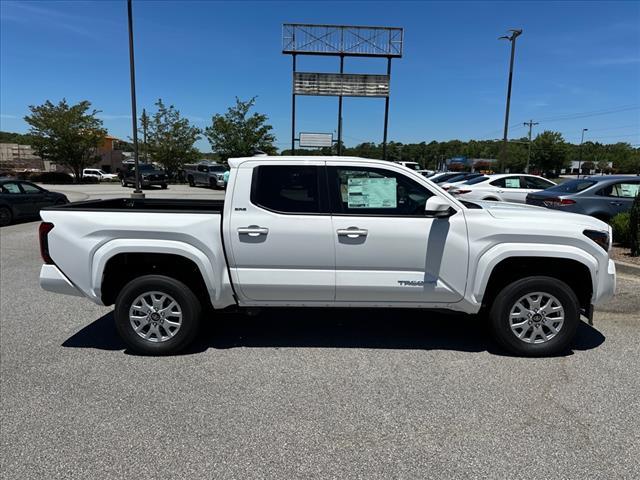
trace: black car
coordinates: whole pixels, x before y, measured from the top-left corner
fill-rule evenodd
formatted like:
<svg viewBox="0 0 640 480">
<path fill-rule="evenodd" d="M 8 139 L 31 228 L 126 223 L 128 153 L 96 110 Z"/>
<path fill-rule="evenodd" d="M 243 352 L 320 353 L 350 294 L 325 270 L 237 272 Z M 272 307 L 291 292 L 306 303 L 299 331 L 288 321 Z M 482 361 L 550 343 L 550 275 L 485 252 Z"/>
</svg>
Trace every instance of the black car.
<svg viewBox="0 0 640 480">
<path fill-rule="evenodd" d="M 162 186 L 160 187 L 166 190 L 168 178 L 165 171 L 158 169 L 151 164 L 140 164 L 139 167 L 141 188 L 156 185 Z M 135 177 L 135 167 L 132 166 L 129 170 L 121 174 L 121 183 L 123 187 L 131 186 L 135 187 L 136 178 Z"/>
<path fill-rule="evenodd" d="M 18 219 L 38 216 L 40 209 L 44 207 L 69 203 L 67 197 L 63 194 L 49 191 L 27 181 L 4 178 L 0 178 L 0 226 L 5 226 Z"/>
</svg>

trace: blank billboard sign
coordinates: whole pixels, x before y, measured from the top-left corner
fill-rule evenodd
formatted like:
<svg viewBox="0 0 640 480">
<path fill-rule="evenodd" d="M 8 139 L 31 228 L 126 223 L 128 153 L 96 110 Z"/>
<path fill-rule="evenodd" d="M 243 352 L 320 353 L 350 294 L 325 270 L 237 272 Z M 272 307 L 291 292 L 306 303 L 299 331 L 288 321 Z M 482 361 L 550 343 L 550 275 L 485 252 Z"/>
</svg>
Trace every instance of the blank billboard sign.
<svg viewBox="0 0 640 480">
<path fill-rule="evenodd" d="M 294 72 L 294 94 L 298 95 L 329 96 L 364 97 L 389 97 L 389 75 L 349 74 Z"/>
<path fill-rule="evenodd" d="M 330 133 L 305 133 L 301 132 L 299 136 L 299 145 L 302 147 L 331 147 L 333 144 L 333 135 Z"/>
</svg>

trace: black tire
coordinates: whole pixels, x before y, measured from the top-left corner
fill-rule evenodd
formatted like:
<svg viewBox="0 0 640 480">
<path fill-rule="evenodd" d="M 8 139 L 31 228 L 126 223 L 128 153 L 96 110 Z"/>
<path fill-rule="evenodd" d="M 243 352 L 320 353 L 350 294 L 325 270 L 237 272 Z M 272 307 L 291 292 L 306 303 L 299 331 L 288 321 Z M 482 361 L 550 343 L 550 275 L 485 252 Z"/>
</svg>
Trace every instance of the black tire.
<svg viewBox="0 0 640 480">
<path fill-rule="evenodd" d="M 217 183 L 215 179 L 209 179 L 209 182 L 210 188 L 215 189 L 217 189 Z"/>
<path fill-rule="evenodd" d="M 195 184 L 193 176 L 189 175 L 187 178 L 189 186 L 191 187 L 195 187 Z"/>
<path fill-rule="evenodd" d="M 579 302 L 573 290 L 565 283 L 555 278 L 542 276 L 534 276 L 518 280 L 503 288 L 496 297 L 489 311 L 489 324 L 495 339 L 500 345 L 513 354 L 524 356 L 550 356 L 559 354 L 567 351 L 572 343 L 580 320 Z M 530 343 L 518 338 L 511 328 L 510 321 L 511 310 L 522 296 L 535 292 L 541 292 L 552 295 L 557 299 L 564 310 L 564 321 L 557 333 L 544 343 Z M 540 328 L 546 334 L 553 333 L 548 327 L 542 326 L 536 327 L 534 321 L 531 327 L 525 326 L 530 329 L 527 336 L 531 337 L 536 328 Z M 536 341 L 539 337 L 534 337 Z"/>
<path fill-rule="evenodd" d="M 168 187 L 169 186 L 165 183 L 164 183 L 162 184 L 161 185 L 161 189 L 167 189 Z"/>
<path fill-rule="evenodd" d="M 189 345 L 198 333 L 202 308 L 200 302 L 191 289 L 181 282 L 169 277 L 158 275 L 145 275 L 131 281 L 120 291 L 115 304 L 115 322 L 118 333 L 128 348 L 137 353 L 148 355 L 168 355 L 177 353 Z M 129 312 L 135 300 L 146 292 L 153 291 L 168 295 L 174 299 L 182 311 L 182 321 L 180 327 L 171 338 L 159 342 L 145 339 L 135 331 L 129 317 Z M 142 333 L 146 333 L 150 330 L 142 329 Z"/>
<path fill-rule="evenodd" d="M 13 220 L 13 214 L 10 208 L 6 207 L 0 207 L 0 226 L 6 226 L 10 224 Z"/>
</svg>

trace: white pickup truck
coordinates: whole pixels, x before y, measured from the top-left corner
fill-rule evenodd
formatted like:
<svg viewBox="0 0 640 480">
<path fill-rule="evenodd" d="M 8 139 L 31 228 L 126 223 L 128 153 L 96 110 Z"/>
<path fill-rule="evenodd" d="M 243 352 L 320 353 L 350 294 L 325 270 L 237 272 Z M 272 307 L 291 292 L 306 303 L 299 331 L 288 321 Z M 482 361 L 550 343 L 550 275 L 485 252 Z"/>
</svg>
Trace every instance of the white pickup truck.
<svg viewBox="0 0 640 480">
<path fill-rule="evenodd" d="M 592 217 L 528 206 L 491 202 L 466 202 L 458 200 L 416 172 L 391 162 L 345 157 L 258 157 L 229 159 L 231 170 L 226 200 L 115 199 L 80 202 L 43 209 L 40 230 L 41 253 L 44 260 L 40 276 L 42 289 L 86 297 L 100 305 L 115 305 L 115 322 L 120 335 L 130 350 L 150 354 L 170 354 L 187 346 L 195 336 L 204 311 L 215 320 L 215 311 L 226 308 L 283 307 L 402 307 L 424 310 L 425 321 L 429 310 L 449 310 L 486 317 L 499 344 L 518 355 L 552 355 L 570 348 L 581 314 L 591 320 L 594 306 L 612 297 L 615 287 L 615 266 L 608 254 L 612 239 L 610 226 Z"/>
</svg>

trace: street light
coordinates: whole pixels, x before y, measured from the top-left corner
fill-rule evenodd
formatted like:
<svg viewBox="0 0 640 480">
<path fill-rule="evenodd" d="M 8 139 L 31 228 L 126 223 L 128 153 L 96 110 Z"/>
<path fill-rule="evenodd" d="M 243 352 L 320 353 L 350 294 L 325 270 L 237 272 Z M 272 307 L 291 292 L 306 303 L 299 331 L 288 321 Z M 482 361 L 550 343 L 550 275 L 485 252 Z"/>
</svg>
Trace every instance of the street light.
<svg viewBox="0 0 640 480">
<path fill-rule="evenodd" d="M 511 34 L 499 37 L 498 39 L 505 39 L 511 41 L 511 47 L 510 66 L 508 82 L 508 86 L 506 108 L 504 128 L 503 143 L 501 155 L 501 166 L 500 170 L 504 172 L 504 164 L 507 155 L 508 129 L 509 116 L 512 85 L 513 70 L 515 50 L 516 40 L 517 37 L 522 34 L 523 29 L 510 29 Z"/>
<path fill-rule="evenodd" d="M 589 128 L 583 128 L 581 134 L 581 140 L 579 148 L 579 161 L 577 178 L 580 178 L 581 169 L 582 157 L 582 146 L 584 139 L 584 133 L 589 130 L 587 129 Z"/>
<path fill-rule="evenodd" d="M 129 47 L 130 67 L 131 97 L 132 111 L 133 139 L 133 148 L 135 171 L 135 189 L 131 196 L 133 198 L 144 198 L 145 196 L 140 187 L 139 163 L 138 156 L 137 120 L 136 102 L 135 81 L 134 51 L 133 44 L 133 32 L 132 9 L 132 0 L 127 0 L 128 20 Z"/>
</svg>

